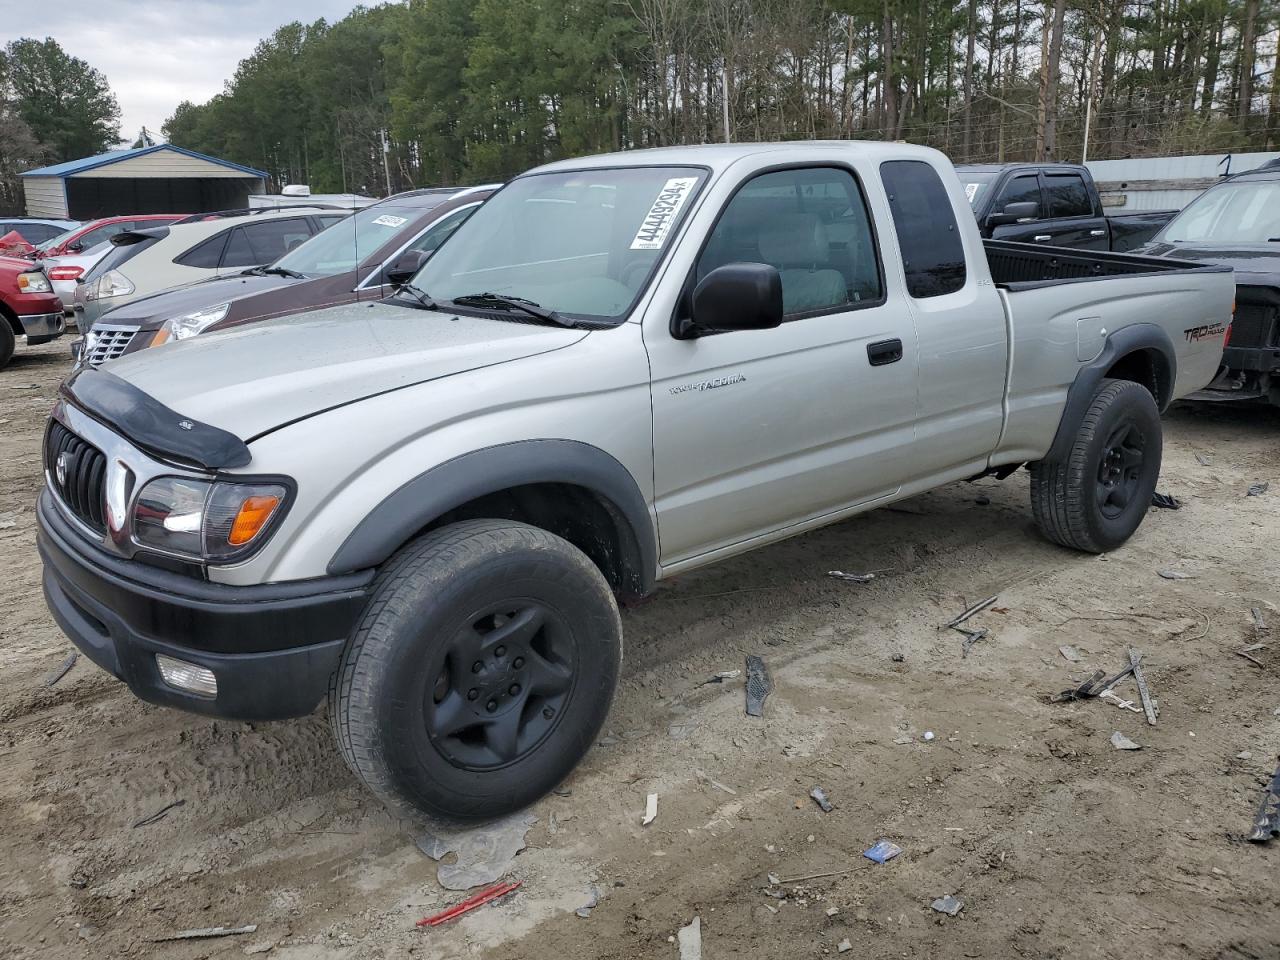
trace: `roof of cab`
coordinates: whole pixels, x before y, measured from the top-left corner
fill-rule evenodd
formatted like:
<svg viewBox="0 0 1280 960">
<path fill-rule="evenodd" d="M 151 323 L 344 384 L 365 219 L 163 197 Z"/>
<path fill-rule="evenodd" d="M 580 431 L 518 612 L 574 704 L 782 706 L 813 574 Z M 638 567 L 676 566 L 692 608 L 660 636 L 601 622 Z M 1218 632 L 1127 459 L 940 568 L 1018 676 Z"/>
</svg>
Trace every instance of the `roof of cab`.
<svg viewBox="0 0 1280 960">
<path fill-rule="evenodd" d="M 653 148 L 594 155 L 557 161 L 532 169 L 527 173 L 541 173 L 589 168 L 629 166 L 682 165 L 705 166 L 719 172 L 745 157 L 771 155 L 782 164 L 789 159 L 803 160 L 825 153 L 849 153 L 868 158 L 900 158 L 904 156 L 941 157 L 941 153 L 931 148 L 906 143 L 852 140 L 816 140 L 761 143 L 710 144 Z"/>
</svg>

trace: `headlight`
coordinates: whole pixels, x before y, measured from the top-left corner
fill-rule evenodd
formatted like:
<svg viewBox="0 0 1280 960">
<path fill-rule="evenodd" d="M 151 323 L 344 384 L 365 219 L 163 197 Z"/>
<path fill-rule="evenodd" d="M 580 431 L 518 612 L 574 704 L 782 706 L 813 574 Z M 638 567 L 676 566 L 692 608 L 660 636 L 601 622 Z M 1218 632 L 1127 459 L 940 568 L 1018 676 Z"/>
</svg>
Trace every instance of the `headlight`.
<svg viewBox="0 0 1280 960">
<path fill-rule="evenodd" d="M 163 477 L 150 482 L 140 493 L 133 510 L 133 538 L 138 545 L 198 560 L 227 561 L 244 556 L 264 542 L 273 520 L 282 514 L 289 491 L 282 483 L 213 481 L 171 477 Z"/>
<path fill-rule="evenodd" d="M 157 346 L 170 340 L 179 340 L 194 336 L 216 323 L 224 319 L 229 311 L 230 303 L 224 303 L 213 307 L 166 320 L 149 346 Z"/>
<path fill-rule="evenodd" d="M 130 280 L 118 271 L 112 270 L 105 273 L 86 290 L 86 300 L 95 300 L 130 295 L 136 289 Z"/>
<path fill-rule="evenodd" d="M 20 293 L 46 293 L 51 291 L 51 285 L 43 273 L 38 271 L 20 273 L 17 279 L 17 285 Z"/>
</svg>

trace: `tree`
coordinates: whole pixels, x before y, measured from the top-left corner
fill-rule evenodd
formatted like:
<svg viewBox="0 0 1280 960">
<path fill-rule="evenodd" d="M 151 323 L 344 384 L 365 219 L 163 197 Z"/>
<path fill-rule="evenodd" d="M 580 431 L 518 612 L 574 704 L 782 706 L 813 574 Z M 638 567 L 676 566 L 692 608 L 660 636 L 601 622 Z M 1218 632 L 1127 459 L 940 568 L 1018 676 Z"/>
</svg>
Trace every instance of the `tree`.
<svg viewBox="0 0 1280 960">
<path fill-rule="evenodd" d="M 4 49 L 6 96 L 19 116 L 55 162 L 77 159 L 103 152 L 120 141 L 120 110 L 104 76 L 81 59 L 69 55 L 52 38 L 41 41 L 25 38 L 11 42 Z"/>
</svg>

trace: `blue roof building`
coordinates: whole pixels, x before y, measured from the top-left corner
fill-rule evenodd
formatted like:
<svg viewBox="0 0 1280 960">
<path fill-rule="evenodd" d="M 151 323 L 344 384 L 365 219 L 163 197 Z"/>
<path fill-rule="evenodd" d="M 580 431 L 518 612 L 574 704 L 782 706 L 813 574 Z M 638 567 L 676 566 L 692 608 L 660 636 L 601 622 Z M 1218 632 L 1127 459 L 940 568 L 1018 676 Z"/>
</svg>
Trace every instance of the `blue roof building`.
<svg viewBox="0 0 1280 960">
<path fill-rule="evenodd" d="M 153 213 L 198 213 L 246 206 L 249 194 L 264 193 L 268 176 L 265 172 L 168 144 L 116 151 L 23 172 L 27 215 L 85 220 L 106 216 Z"/>
</svg>

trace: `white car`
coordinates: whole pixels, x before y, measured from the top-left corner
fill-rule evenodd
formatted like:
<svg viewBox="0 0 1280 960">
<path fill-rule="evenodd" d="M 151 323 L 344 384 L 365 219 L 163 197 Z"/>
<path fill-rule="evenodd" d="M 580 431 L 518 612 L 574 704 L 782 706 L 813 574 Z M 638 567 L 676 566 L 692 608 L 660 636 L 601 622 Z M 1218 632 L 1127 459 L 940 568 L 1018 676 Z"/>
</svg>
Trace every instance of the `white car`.
<svg viewBox="0 0 1280 960">
<path fill-rule="evenodd" d="M 43 258 L 37 262 L 38 268 L 44 272 L 54 291 L 63 302 L 65 313 L 70 317 L 73 313 L 73 302 L 80 278 L 91 271 L 113 248 L 108 239 L 85 251 Z"/>
<path fill-rule="evenodd" d="M 271 263 L 322 230 L 350 215 L 348 211 L 324 209 L 313 206 L 197 215 L 171 225 L 123 232 L 111 238 L 111 248 L 92 270 L 82 276 L 71 300 L 78 329 L 86 330 L 105 313 L 132 300 L 163 290 Z"/>
</svg>

